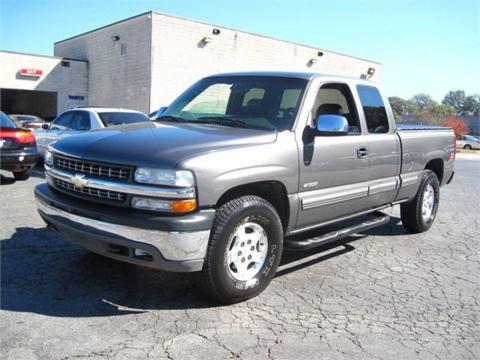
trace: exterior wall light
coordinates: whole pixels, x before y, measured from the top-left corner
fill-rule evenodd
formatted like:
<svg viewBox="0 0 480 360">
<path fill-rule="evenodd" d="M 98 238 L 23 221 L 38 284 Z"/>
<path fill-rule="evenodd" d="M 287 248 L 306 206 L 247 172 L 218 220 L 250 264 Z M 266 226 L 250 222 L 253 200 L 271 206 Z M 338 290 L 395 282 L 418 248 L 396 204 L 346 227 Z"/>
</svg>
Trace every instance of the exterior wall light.
<svg viewBox="0 0 480 360">
<path fill-rule="evenodd" d="M 367 71 L 367 73 L 369 76 L 373 76 L 375 72 L 375 68 L 369 67 Z"/>
<path fill-rule="evenodd" d="M 120 36 L 116 35 L 112 35 L 114 36 L 111 36 L 111 40 L 114 42 L 116 42 L 120 40 Z"/>
<path fill-rule="evenodd" d="M 221 33 L 220 29 L 216 28 L 215 27 L 212 31 L 212 34 L 215 35 L 219 35 Z"/>
</svg>

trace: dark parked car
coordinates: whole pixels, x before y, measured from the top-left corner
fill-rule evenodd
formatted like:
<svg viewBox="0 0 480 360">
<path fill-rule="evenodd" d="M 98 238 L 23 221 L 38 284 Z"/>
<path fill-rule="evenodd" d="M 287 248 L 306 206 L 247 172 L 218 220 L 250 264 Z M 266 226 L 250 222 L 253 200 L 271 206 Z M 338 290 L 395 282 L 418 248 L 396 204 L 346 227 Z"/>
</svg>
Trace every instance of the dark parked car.
<svg viewBox="0 0 480 360">
<path fill-rule="evenodd" d="M 24 128 L 37 129 L 42 128 L 42 125 L 46 124 L 48 125 L 49 123 L 40 117 L 34 115 L 16 114 L 9 114 L 9 117 L 13 119 L 16 124 L 20 127 Z"/>
<path fill-rule="evenodd" d="M 38 160 L 38 153 L 36 147 L 35 137 L 30 130 L 20 128 L 6 115 L 0 111 L 0 168 L 12 172 L 16 180 L 25 180 L 29 178 L 31 173 L 31 169 L 34 167 Z"/>
</svg>

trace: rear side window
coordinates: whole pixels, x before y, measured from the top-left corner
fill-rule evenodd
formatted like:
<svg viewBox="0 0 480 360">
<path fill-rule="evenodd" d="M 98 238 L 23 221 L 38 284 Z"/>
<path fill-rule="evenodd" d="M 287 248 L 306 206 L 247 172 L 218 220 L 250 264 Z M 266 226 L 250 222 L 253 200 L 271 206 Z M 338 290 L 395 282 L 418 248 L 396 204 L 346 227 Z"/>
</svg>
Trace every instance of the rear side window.
<svg viewBox="0 0 480 360">
<path fill-rule="evenodd" d="M 389 129 L 388 119 L 384 103 L 380 94 L 377 88 L 370 86 L 362 85 L 358 85 L 357 88 L 361 103 L 364 113 L 369 133 L 387 133 Z"/>
<path fill-rule="evenodd" d="M 149 121 L 149 119 L 146 115 L 141 113 L 119 112 L 103 112 L 98 114 L 104 125 L 108 127 L 111 126 L 141 122 Z"/>
<path fill-rule="evenodd" d="M 0 122 L 1 120 L 0 127 L 3 128 L 15 128 L 16 126 L 14 122 L 6 115 L 2 112 L 0 112 Z"/>
</svg>

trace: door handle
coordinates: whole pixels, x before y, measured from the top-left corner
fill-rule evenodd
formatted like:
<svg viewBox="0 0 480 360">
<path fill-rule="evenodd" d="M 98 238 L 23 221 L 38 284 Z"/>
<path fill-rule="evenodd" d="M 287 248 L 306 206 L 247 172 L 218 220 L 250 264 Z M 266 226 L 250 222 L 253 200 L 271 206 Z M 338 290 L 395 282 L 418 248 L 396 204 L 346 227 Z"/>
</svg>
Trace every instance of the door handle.
<svg viewBox="0 0 480 360">
<path fill-rule="evenodd" d="M 369 157 L 368 156 L 368 152 L 367 147 L 363 146 L 357 148 L 357 157 L 360 159 Z"/>
</svg>

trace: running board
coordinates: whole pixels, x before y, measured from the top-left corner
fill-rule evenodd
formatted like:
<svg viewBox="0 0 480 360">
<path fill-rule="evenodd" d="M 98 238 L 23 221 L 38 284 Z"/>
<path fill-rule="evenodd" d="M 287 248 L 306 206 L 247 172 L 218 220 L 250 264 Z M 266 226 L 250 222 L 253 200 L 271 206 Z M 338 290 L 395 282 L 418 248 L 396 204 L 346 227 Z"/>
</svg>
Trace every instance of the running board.
<svg viewBox="0 0 480 360">
<path fill-rule="evenodd" d="M 340 239 L 344 238 L 353 234 L 359 233 L 382 225 L 387 224 L 390 220 L 390 216 L 380 212 L 376 212 L 370 215 L 371 219 L 366 220 L 366 221 L 324 234 L 320 235 L 316 237 L 298 241 L 286 239 L 285 243 L 285 247 L 290 250 L 306 250 L 321 246 Z"/>
</svg>

